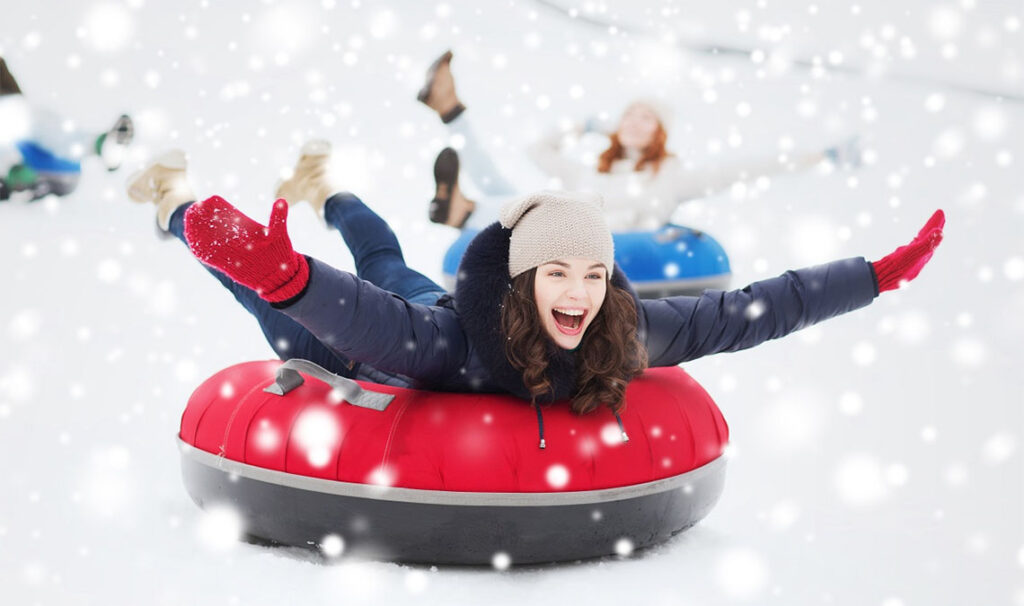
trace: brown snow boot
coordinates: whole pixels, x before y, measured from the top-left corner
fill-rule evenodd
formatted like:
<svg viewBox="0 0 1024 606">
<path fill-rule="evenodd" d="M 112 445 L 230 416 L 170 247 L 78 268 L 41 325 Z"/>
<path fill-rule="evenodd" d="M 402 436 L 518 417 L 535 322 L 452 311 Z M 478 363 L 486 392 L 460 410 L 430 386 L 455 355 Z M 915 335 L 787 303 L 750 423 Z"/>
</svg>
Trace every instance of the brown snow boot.
<svg viewBox="0 0 1024 606">
<path fill-rule="evenodd" d="M 447 225 L 461 229 L 475 209 L 475 203 L 464 196 L 458 186 L 459 158 L 454 149 L 446 148 L 440 152 L 435 162 L 434 173 L 436 186 L 434 199 L 430 202 L 429 211 L 429 218 L 433 222 Z"/>
<path fill-rule="evenodd" d="M 17 94 L 21 94 L 21 90 L 13 76 L 9 70 L 4 59 L 0 56 L 0 95 Z"/>
<path fill-rule="evenodd" d="M 450 63 L 453 56 L 452 52 L 449 50 L 435 60 L 427 71 L 425 81 L 417 96 L 418 100 L 437 112 L 442 121 L 447 124 L 455 119 L 466 109 L 457 96 L 454 81 L 450 67 Z"/>
<path fill-rule="evenodd" d="M 164 232 L 168 231 L 171 216 L 176 209 L 196 199 L 186 175 L 187 161 L 185 153 L 180 150 L 171 150 L 158 157 L 145 168 L 130 176 L 127 183 L 127 193 L 131 200 L 141 203 L 154 203 L 157 207 L 157 225 Z"/>
</svg>

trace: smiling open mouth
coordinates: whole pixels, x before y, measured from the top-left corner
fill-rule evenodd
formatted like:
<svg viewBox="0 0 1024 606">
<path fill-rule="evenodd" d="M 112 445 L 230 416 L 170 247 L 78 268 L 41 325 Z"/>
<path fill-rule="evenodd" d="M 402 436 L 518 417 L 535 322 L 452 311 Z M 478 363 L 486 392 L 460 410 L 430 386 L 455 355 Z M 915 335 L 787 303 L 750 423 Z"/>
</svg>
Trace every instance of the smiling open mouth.
<svg viewBox="0 0 1024 606">
<path fill-rule="evenodd" d="M 572 336 L 578 334 L 582 327 L 586 312 L 582 310 L 567 310 L 553 309 L 552 312 L 557 328 L 564 334 Z"/>
</svg>

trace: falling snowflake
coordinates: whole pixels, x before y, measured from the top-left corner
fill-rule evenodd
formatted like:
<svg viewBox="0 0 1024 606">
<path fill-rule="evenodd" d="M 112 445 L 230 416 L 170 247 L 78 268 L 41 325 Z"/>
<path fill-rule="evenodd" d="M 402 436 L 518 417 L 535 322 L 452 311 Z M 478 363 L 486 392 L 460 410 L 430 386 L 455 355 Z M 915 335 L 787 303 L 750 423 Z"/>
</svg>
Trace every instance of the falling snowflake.
<svg viewBox="0 0 1024 606">
<path fill-rule="evenodd" d="M 262 419 L 257 427 L 255 437 L 255 441 L 257 448 L 263 452 L 267 453 L 275 451 L 280 445 L 282 441 L 281 433 L 274 427 L 268 419 Z"/>
<path fill-rule="evenodd" d="M 568 469 L 564 466 L 559 464 L 550 465 L 546 473 L 546 482 L 554 489 L 559 489 L 563 488 L 568 484 L 570 477 Z"/>
<path fill-rule="evenodd" d="M 734 599 L 749 599 L 755 597 L 764 589 L 769 577 L 769 571 L 764 559 L 760 554 L 749 548 L 733 548 L 718 556 L 715 566 L 715 581 L 725 594 Z"/>
<path fill-rule="evenodd" d="M 369 29 L 371 36 L 377 39 L 383 39 L 388 38 L 395 34 L 398 28 L 397 19 L 394 12 L 390 10 L 382 10 L 373 15 L 370 24 Z"/>
<path fill-rule="evenodd" d="M 1019 281 L 1024 279 L 1024 258 L 1015 256 L 1006 260 L 1003 265 L 1003 272 L 1007 279 L 1011 281 Z"/>
<path fill-rule="evenodd" d="M 1016 449 L 1016 441 L 1013 435 L 1009 433 L 999 433 L 989 438 L 984 444 L 982 449 L 984 461 L 992 465 L 1003 463 L 1012 456 Z"/>
<path fill-rule="evenodd" d="M 947 6 L 939 6 L 932 10 L 928 20 L 929 31 L 936 39 L 943 40 L 949 40 L 958 37 L 963 28 L 962 18 L 961 13 L 954 8 Z"/>
<path fill-rule="evenodd" d="M 104 516 L 112 516 L 122 512 L 128 507 L 134 496 L 134 483 L 130 469 L 132 458 L 131 453 L 123 446 L 111 446 L 93 453 L 87 470 L 82 476 L 83 483 L 80 492 L 87 504 L 97 513 Z"/>
<path fill-rule="evenodd" d="M 39 311 L 32 309 L 27 309 L 15 314 L 11 320 L 9 326 L 10 333 L 15 340 L 27 340 L 36 336 L 42 324 L 42 316 Z"/>
<path fill-rule="evenodd" d="M 388 487 L 394 485 L 397 478 L 394 470 L 386 466 L 381 466 L 376 468 L 369 474 L 367 479 L 368 483 L 378 486 Z"/>
<path fill-rule="evenodd" d="M 635 547 L 633 541 L 624 537 L 617 540 L 614 547 L 616 554 L 623 557 L 631 555 L 633 552 Z"/>
<path fill-rule="evenodd" d="M 27 368 L 20 366 L 11 367 L 5 374 L 0 375 L 0 394 L 15 401 L 27 401 L 31 399 L 35 393 L 35 382 L 33 377 Z"/>
<path fill-rule="evenodd" d="M 964 337 L 956 341 L 953 346 L 950 353 L 953 359 L 957 364 L 965 367 L 974 368 L 982 366 L 987 360 L 987 350 L 984 344 L 980 341 L 974 338 Z"/>
<path fill-rule="evenodd" d="M 773 449 L 784 452 L 797 451 L 812 446 L 819 436 L 822 423 L 818 396 L 810 392 L 785 390 L 761 411 L 761 426 L 765 427 L 765 438 Z"/>
<path fill-rule="evenodd" d="M 195 382 L 198 372 L 198 368 L 194 361 L 187 359 L 182 359 L 177 362 L 174 367 L 174 375 L 177 380 L 181 382 L 190 384 Z"/>
<path fill-rule="evenodd" d="M 870 343 L 861 341 L 861 342 L 856 344 L 851 353 L 852 358 L 855 363 L 860 366 L 868 366 L 874 363 L 877 357 L 876 348 Z"/>
<path fill-rule="evenodd" d="M 985 141 L 993 141 L 1004 136 L 1007 130 L 1008 124 L 1008 119 L 1004 110 L 998 107 L 992 106 L 987 106 L 978 110 L 973 117 L 973 126 L 976 136 Z"/>
<path fill-rule="evenodd" d="M 111 3 L 94 5 L 87 13 L 84 20 L 85 41 L 94 49 L 103 52 L 111 52 L 121 50 L 128 44 L 134 33 L 134 22 L 129 12 L 119 5 Z"/>
<path fill-rule="evenodd" d="M 99 281 L 110 284 L 116 282 L 121 276 L 122 272 L 122 268 L 119 262 L 113 259 L 105 259 L 98 266 L 96 276 Z"/>
<path fill-rule="evenodd" d="M 785 500 L 777 503 L 772 507 L 768 514 L 768 519 L 772 528 L 776 530 L 784 530 L 789 528 L 794 525 L 799 518 L 801 513 L 800 507 L 796 502 L 789 500 Z"/>
<path fill-rule="evenodd" d="M 603 443 L 608 446 L 617 446 L 623 443 L 622 431 L 620 429 L 617 423 L 610 422 L 604 425 L 601 429 L 600 436 Z"/>
<path fill-rule="evenodd" d="M 745 316 L 747 320 L 752 321 L 758 319 L 766 310 L 765 304 L 759 300 L 753 300 L 747 307 L 745 311 Z"/>
<path fill-rule="evenodd" d="M 340 557 L 344 550 L 345 544 L 343 539 L 340 535 L 334 534 L 329 534 L 322 538 L 319 546 L 322 553 L 329 558 L 336 558 Z"/>
<path fill-rule="evenodd" d="M 243 518 L 237 510 L 227 505 L 220 504 L 209 506 L 202 515 L 197 529 L 197 533 L 201 543 L 208 548 L 214 551 L 225 551 L 236 546 L 244 531 L 244 525 Z"/>
<path fill-rule="evenodd" d="M 506 552 L 496 552 L 492 558 L 492 567 L 497 570 L 502 571 L 507 570 L 511 564 L 511 557 Z"/>
<path fill-rule="evenodd" d="M 317 467 L 324 467 L 330 462 L 331 454 L 335 451 L 341 433 L 341 429 L 336 418 L 328 410 L 320 408 L 312 408 L 303 412 L 296 421 L 292 435 L 295 441 L 305 454 L 310 465 Z"/>
<path fill-rule="evenodd" d="M 848 455 L 841 460 L 834 474 L 834 485 L 843 501 L 852 506 L 862 506 L 875 504 L 885 498 L 888 493 L 882 465 L 873 455 L 862 453 Z"/>
</svg>

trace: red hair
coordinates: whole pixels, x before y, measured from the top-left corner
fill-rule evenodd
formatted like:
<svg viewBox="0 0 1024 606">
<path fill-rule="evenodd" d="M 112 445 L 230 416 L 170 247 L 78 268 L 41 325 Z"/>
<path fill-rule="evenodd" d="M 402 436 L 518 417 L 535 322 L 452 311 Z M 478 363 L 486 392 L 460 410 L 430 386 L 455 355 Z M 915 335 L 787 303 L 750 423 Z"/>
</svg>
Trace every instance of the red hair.
<svg viewBox="0 0 1024 606">
<path fill-rule="evenodd" d="M 651 141 L 643 150 L 634 170 L 638 172 L 645 170 L 648 165 L 652 166 L 653 173 L 657 173 L 663 160 L 671 155 L 666 149 L 667 133 L 663 126 L 659 121 L 656 131 L 653 133 Z M 625 148 L 619 140 L 617 132 L 610 136 L 611 144 L 599 157 L 597 169 L 601 173 L 609 173 L 614 162 L 625 157 Z"/>
</svg>

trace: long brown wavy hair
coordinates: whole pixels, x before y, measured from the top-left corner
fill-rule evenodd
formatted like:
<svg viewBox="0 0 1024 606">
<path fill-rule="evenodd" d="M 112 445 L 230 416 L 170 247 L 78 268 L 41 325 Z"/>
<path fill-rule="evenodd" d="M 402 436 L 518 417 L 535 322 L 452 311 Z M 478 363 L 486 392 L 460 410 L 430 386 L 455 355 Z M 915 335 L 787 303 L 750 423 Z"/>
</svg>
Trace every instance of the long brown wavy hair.
<svg viewBox="0 0 1024 606">
<path fill-rule="evenodd" d="M 577 382 L 571 406 L 574 413 L 585 414 L 604 404 L 610 405 L 617 414 L 625 407 L 625 390 L 631 378 L 648 366 L 647 352 L 637 335 L 637 311 L 632 296 L 626 291 L 614 286 L 606 278 L 607 292 L 601 308 L 586 331 L 576 353 Z M 506 337 L 506 356 L 514 368 L 522 373 L 524 383 L 534 400 L 554 390 L 547 376 L 550 348 L 557 347 L 548 336 L 540 319 L 534 296 L 536 267 L 512 279 L 511 289 L 504 297 L 501 319 L 503 333 Z"/>
<path fill-rule="evenodd" d="M 638 172 L 643 171 L 649 164 L 656 175 L 662 162 L 672 154 L 666 149 L 667 133 L 659 121 L 656 131 L 653 133 L 651 142 L 642 150 L 641 155 L 633 169 Z M 610 172 L 612 164 L 617 160 L 624 158 L 626 153 L 625 147 L 621 143 L 616 132 L 610 135 L 610 146 L 599 156 L 597 168 L 598 172 L 603 173 Z"/>
</svg>

